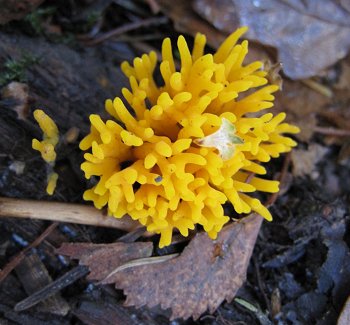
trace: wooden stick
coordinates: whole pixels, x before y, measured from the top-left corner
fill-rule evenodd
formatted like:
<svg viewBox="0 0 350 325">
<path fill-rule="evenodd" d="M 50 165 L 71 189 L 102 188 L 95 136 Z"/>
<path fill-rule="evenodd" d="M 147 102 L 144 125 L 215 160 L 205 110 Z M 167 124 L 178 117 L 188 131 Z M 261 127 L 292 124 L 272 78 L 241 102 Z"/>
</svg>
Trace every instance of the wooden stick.
<svg viewBox="0 0 350 325">
<path fill-rule="evenodd" d="M 315 132 L 326 135 L 344 137 L 349 137 L 350 135 L 350 130 L 344 129 L 340 129 L 328 127 L 323 127 L 317 126 L 315 127 L 314 128 L 314 132 Z"/>
<path fill-rule="evenodd" d="M 96 45 L 113 37 L 115 37 L 142 27 L 146 27 L 154 25 L 159 25 L 164 24 L 168 22 L 168 18 L 166 17 L 154 17 L 150 18 L 126 24 L 111 30 L 103 34 L 99 35 L 95 38 L 91 40 L 85 42 L 85 45 L 90 46 Z"/>
<path fill-rule="evenodd" d="M 29 250 L 38 246 L 57 226 L 58 224 L 59 223 L 55 222 L 48 226 L 42 234 L 33 241 L 30 245 L 25 248 L 10 261 L 0 272 L 0 283 L 4 280 L 13 269 L 25 258 L 26 254 Z"/>
<path fill-rule="evenodd" d="M 28 297 L 21 301 L 16 304 L 14 308 L 15 311 L 23 311 L 52 296 L 84 276 L 89 273 L 89 268 L 83 265 L 78 265 L 53 282 L 50 283 Z"/>
<path fill-rule="evenodd" d="M 333 93 L 331 89 L 328 87 L 319 83 L 316 81 L 312 79 L 305 79 L 300 81 L 310 88 L 319 93 L 329 98 L 331 98 L 333 97 Z"/>
<path fill-rule="evenodd" d="M 103 215 L 103 212 L 91 206 L 76 204 L 45 201 L 25 200 L 12 198 L 0 197 L 0 217 L 28 218 L 33 219 L 48 220 L 61 222 L 81 224 L 94 226 L 115 228 L 127 231 L 131 231 L 142 225 L 133 220 L 129 216 L 125 216 L 121 219 L 117 219 L 113 217 Z"/>
</svg>

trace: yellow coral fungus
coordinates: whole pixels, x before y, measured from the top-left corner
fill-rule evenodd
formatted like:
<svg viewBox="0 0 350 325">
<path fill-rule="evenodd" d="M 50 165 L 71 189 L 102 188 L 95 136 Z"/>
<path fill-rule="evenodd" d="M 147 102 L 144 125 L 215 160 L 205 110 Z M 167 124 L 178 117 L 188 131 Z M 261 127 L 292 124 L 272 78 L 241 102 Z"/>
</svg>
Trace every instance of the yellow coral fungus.
<svg viewBox="0 0 350 325">
<path fill-rule="evenodd" d="M 57 182 L 58 178 L 58 174 L 54 172 L 51 172 L 48 176 L 47 186 L 46 191 L 49 195 L 51 195 L 53 194 L 56 187 Z"/>
<path fill-rule="evenodd" d="M 105 122 L 97 115 L 90 115 L 91 133 L 80 142 L 80 149 L 92 151 L 84 154 L 85 160 L 81 167 L 87 177 L 98 176 L 98 183 L 84 193 L 84 200 L 92 200 L 97 208 L 108 206 L 109 213 L 118 218 L 127 214 L 147 227 L 148 231 L 161 234 L 159 247 L 171 244 L 173 228 L 177 228 L 184 237 L 197 224 L 201 225 L 211 238 L 215 239 L 217 234 L 230 217 L 225 215 L 223 204 L 230 201 L 237 214 L 255 211 L 268 220 L 272 219 L 271 214 L 258 199 L 247 194 L 257 191 L 273 193 L 278 191 L 278 182 L 261 178 L 267 170 L 260 164 L 291 150 L 297 143 L 282 134 L 299 132 L 298 128 L 283 122 L 285 114 L 262 113 L 273 106 L 273 93 L 279 89 L 274 85 L 267 85 L 266 72 L 262 70 L 262 62 L 257 61 L 244 66 L 243 61 L 248 51 L 248 42 L 236 43 L 247 28 L 240 28 L 228 37 L 214 55 L 204 53 L 205 35 L 197 34 L 191 53 L 183 36 L 179 36 L 177 44 L 181 61 L 181 71 L 176 71 L 170 39 L 165 39 L 162 46 L 162 61 L 159 68 L 164 84 L 158 85 L 154 78 L 157 61 L 156 53 L 152 52 L 134 60 L 133 66 L 126 62 L 122 63 L 122 70 L 129 79 L 130 89 L 124 88 L 122 92 L 125 104 L 119 97 L 106 101 L 106 110 L 113 118 Z"/>
<path fill-rule="evenodd" d="M 56 156 L 55 147 L 58 143 L 59 137 L 58 129 L 54 121 L 46 114 L 42 110 L 36 109 L 33 114 L 35 119 L 38 123 L 40 127 L 43 132 L 43 140 L 41 141 L 34 139 L 32 141 L 32 148 L 40 152 L 42 157 L 46 162 L 50 163 L 56 160 Z"/>
<path fill-rule="evenodd" d="M 43 140 L 41 141 L 34 139 L 32 141 L 32 148 L 40 152 L 42 157 L 49 165 L 51 170 L 54 166 L 54 163 L 56 159 L 56 155 L 55 148 L 59 140 L 59 132 L 57 126 L 53 120 L 46 114 L 42 110 L 36 109 L 33 114 L 35 119 L 43 132 Z M 50 195 L 52 195 L 55 189 L 58 177 L 57 173 L 50 171 L 48 177 L 48 183 L 46 191 Z"/>
</svg>

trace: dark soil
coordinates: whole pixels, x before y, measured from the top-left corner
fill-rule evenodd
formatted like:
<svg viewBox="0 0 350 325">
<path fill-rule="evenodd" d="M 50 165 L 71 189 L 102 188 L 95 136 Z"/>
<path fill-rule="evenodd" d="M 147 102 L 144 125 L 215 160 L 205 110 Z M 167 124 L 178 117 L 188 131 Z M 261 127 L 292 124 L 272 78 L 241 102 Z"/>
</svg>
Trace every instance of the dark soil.
<svg viewBox="0 0 350 325">
<path fill-rule="evenodd" d="M 101 286 L 90 283 L 82 276 L 57 294 L 33 307 L 20 311 L 13 310 L 15 305 L 47 284 L 70 271 L 76 266 L 76 262 L 55 255 L 53 250 L 65 241 L 78 242 L 112 243 L 125 233 L 119 230 L 68 224 L 61 224 L 36 248 L 27 251 L 21 263 L 0 283 L 0 324 L 219 324 L 335 324 L 344 303 L 350 292 L 350 267 L 349 196 L 350 165 L 338 161 L 340 145 L 333 144 L 315 167 L 312 176 L 293 177 L 290 169 L 288 189 L 271 208 L 275 221 L 263 224 L 248 271 L 247 281 L 236 295 L 257 309 L 245 308 L 239 300 L 225 303 L 212 315 L 204 315 L 197 321 L 168 320 L 169 312 L 157 308 L 150 310 L 146 308 L 136 309 L 123 307 L 124 294 L 110 286 Z M 83 37 L 92 36 L 95 28 L 102 33 L 131 22 L 153 17 L 163 19 L 162 14 L 154 15 L 145 3 L 122 1 L 52 1 L 46 1 L 30 15 L 0 27 L 0 86 L 3 90 L 12 81 L 18 81 L 28 86 L 29 97 L 25 99 L 5 96 L 0 96 L 0 196 L 17 198 L 82 203 L 82 193 L 88 185 L 79 167 L 83 157 L 77 143 L 89 129 L 88 115 L 92 113 L 104 114 L 104 101 L 119 94 L 126 81 L 119 68 L 120 63 L 142 53 L 140 49 L 160 48 L 162 38 L 169 35 L 176 38 L 177 34 L 171 22 L 150 26 L 120 35 L 118 40 L 112 38 L 94 46 L 88 46 Z M 32 111 L 37 108 L 43 109 L 56 121 L 62 135 L 73 127 L 78 127 L 80 132 L 77 142 L 60 145 L 55 169 L 59 174 L 58 186 L 53 198 L 46 195 L 46 166 L 38 154 L 31 149 L 31 138 L 40 138 L 41 132 L 32 117 Z M 9 261 L 31 243 L 49 226 L 51 222 L 0 218 L 0 267 L 5 267 Z M 283 162 L 283 158 L 271 164 L 271 169 L 278 173 Z M 311 141 L 326 146 L 323 137 L 313 137 Z M 302 148 L 307 148 L 310 143 L 301 143 Z M 13 66 L 9 65 L 10 61 L 18 63 Z"/>
</svg>

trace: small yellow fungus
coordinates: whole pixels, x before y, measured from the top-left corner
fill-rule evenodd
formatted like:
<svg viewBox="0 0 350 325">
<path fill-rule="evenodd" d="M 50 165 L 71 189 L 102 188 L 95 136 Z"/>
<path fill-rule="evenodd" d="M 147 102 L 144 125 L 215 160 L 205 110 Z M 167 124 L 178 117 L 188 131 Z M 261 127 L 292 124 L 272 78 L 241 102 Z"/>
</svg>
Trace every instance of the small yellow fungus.
<svg viewBox="0 0 350 325">
<path fill-rule="evenodd" d="M 51 143 L 47 143 L 45 140 L 41 141 L 41 142 L 36 139 L 33 139 L 32 142 L 32 148 L 40 152 L 43 159 L 48 163 L 54 162 L 56 159 L 56 153 L 54 147 Z"/>
<path fill-rule="evenodd" d="M 35 119 L 38 123 L 44 134 L 44 139 L 48 142 L 55 146 L 58 142 L 59 135 L 57 126 L 53 120 L 46 114 L 42 110 L 36 109 L 33 114 Z"/>
<path fill-rule="evenodd" d="M 59 134 L 58 129 L 54 121 L 46 114 L 42 110 L 36 109 L 33 114 L 35 119 L 43 132 L 43 140 L 41 141 L 34 139 L 32 141 L 32 148 L 40 152 L 44 160 L 49 163 L 54 162 L 56 158 L 55 146 L 56 146 L 59 140 Z"/>
<path fill-rule="evenodd" d="M 53 172 L 48 175 L 48 182 L 47 186 L 46 191 L 49 195 L 53 195 L 54 191 L 55 190 L 58 178 L 58 174 Z"/>
<path fill-rule="evenodd" d="M 177 47 L 180 55 L 181 67 L 177 72 L 170 38 L 165 39 L 162 46 L 162 59 L 159 70 L 163 80 L 159 85 L 154 78 L 157 61 L 155 51 L 135 59 L 132 66 L 125 61 L 121 66 L 124 73 L 129 79 L 130 87 L 122 90 L 125 103 L 119 97 L 106 101 L 106 110 L 112 117 L 105 122 L 97 115 L 90 115 L 91 131 L 80 143 L 80 149 L 92 151 L 84 154 L 85 160 L 81 167 L 87 177 L 98 176 L 98 183 L 84 193 L 84 199 L 93 201 L 97 208 L 108 207 L 109 214 L 119 218 L 127 214 L 147 227 L 147 230 L 161 235 L 159 247 L 170 245 L 174 227 L 184 236 L 199 223 L 212 239 L 230 219 L 224 212 L 223 203 L 230 202 L 237 213 L 249 213 L 255 211 L 268 220 L 272 219 L 270 212 L 258 199 L 248 195 L 256 191 L 271 193 L 278 191 L 278 182 L 261 178 L 267 171 L 261 164 L 295 147 L 297 143 L 283 133 L 299 133 L 299 128 L 284 122 L 285 113 L 275 115 L 267 111 L 273 107 L 274 94 L 279 88 L 275 85 L 268 85 L 267 72 L 263 70 L 263 63 L 258 61 L 245 65 L 243 61 L 248 51 L 248 42 L 236 43 L 247 28 L 240 28 L 227 38 L 214 55 L 204 53 L 206 37 L 198 33 L 191 52 L 183 36 L 178 37 Z"/>
<path fill-rule="evenodd" d="M 35 119 L 43 132 L 43 140 L 41 141 L 34 139 L 32 141 L 32 148 L 40 152 L 42 157 L 49 165 L 52 170 L 56 159 L 55 145 L 56 146 L 59 140 L 59 132 L 57 126 L 53 120 L 46 114 L 42 110 L 36 109 L 33 114 Z M 50 195 L 52 195 L 55 189 L 58 177 L 57 173 L 50 172 L 48 176 L 48 183 L 46 191 Z"/>
</svg>

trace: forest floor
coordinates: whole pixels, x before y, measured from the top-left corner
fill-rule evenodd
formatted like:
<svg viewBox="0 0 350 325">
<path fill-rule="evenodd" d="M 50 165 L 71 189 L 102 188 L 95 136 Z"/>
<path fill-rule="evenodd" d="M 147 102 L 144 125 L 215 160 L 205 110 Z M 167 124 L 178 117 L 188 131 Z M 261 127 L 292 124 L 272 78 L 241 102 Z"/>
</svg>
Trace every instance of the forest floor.
<svg viewBox="0 0 350 325">
<path fill-rule="evenodd" d="M 209 324 L 213 325 L 244 324 L 335 324 L 350 293 L 350 233 L 349 229 L 350 177 L 350 56 L 348 55 L 312 78 L 293 80 L 283 73 L 281 79 L 274 74 L 274 82 L 283 82 L 282 90 L 276 95 L 275 111 L 286 111 L 291 121 L 303 130 L 296 138 L 299 144 L 293 152 L 269 163 L 269 175 L 277 179 L 285 166 L 281 193 L 270 209 L 274 219 L 271 223 L 264 222 L 259 232 L 248 268 L 246 280 L 232 301 L 222 303 L 212 314 L 208 311 L 197 318 L 169 320 L 171 312 L 158 307 L 124 307 L 125 295 L 111 285 L 100 285 L 86 279 L 86 269 L 75 261 L 54 253 L 56 249 L 66 242 L 113 243 L 125 238 L 125 231 L 109 228 L 26 219 L 8 218 L 0 213 L 0 266 L 2 270 L 11 270 L 7 274 L 1 273 L 0 292 L 0 324 Z M 24 8 L 0 9 L 0 70 L 0 197 L 85 204 L 81 195 L 89 184 L 79 167 L 83 159 L 78 143 L 89 130 L 89 115 L 93 113 L 104 115 L 104 100 L 114 98 L 127 83 L 119 67 L 124 60 L 131 61 L 135 57 L 151 50 L 161 52 L 161 40 L 169 35 L 173 41 L 183 32 L 191 44 L 196 29 L 207 32 L 210 51 L 224 37 L 225 31 L 219 31 L 188 8 L 185 1 L 145 1 L 67 1 L 26 1 L 39 7 L 30 12 Z M 47 166 L 31 146 L 32 139 L 42 136 L 31 114 L 37 108 L 42 109 L 56 121 L 62 135 L 78 129 L 79 134 L 59 147 L 55 170 L 60 176 L 54 196 L 46 195 Z M 64 285 L 47 299 L 40 298 L 34 306 L 18 307 L 18 303 L 65 274 L 70 285 Z M 274 62 L 278 61 L 275 49 L 257 41 L 251 43 L 251 58 L 262 56 Z M 154 254 L 158 256 L 181 252 L 185 243 L 181 243 L 164 250 L 155 249 Z M 153 237 L 137 239 L 144 243 L 159 240 Z"/>
</svg>

